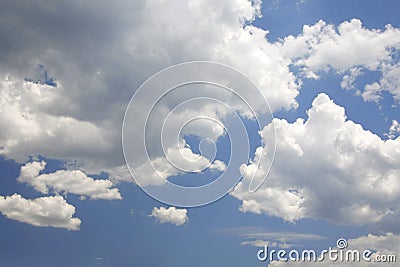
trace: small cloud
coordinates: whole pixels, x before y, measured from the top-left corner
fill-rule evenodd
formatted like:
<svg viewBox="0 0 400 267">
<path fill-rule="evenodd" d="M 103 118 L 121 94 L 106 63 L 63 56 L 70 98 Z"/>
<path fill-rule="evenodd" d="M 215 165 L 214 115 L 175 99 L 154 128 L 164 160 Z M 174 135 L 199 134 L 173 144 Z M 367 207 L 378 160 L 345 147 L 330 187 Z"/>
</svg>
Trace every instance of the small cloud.
<svg viewBox="0 0 400 267">
<path fill-rule="evenodd" d="M 400 123 L 398 121 L 394 120 L 392 120 L 392 124 L 389 129 L 389 131 L 388 133 L 384 133 L 384 135 L 388 137 L 388 139 L 392 139 L 392 140 L 396 138 L 400 133 Z"/>
<path fill-rule="evenodd" d="M 262 247 L 266 246 L 277 247 L 283 249 L 287 249 L 292 247 L 299 246 L 298 244 L 290 244 L 282 242 L 277 242 L 258 239 L 256 240 L 250 240 L 241 242 L 241 246 L 245 246 Z"/>
<path fill-rule="evenodd" d="M 150 216 L 156 218 L 156 220 L 160 222 L 161 223 L 169 223 L 174 224 L 178 226 L 182 225 L 186 222 L 188 221 L 187 213 L 187 209 L 178 209 L 174 207 L 170 207 L 167 209 L 164 207 L 159 207 L 161 208 L 154 207 Z"/>
</svg>

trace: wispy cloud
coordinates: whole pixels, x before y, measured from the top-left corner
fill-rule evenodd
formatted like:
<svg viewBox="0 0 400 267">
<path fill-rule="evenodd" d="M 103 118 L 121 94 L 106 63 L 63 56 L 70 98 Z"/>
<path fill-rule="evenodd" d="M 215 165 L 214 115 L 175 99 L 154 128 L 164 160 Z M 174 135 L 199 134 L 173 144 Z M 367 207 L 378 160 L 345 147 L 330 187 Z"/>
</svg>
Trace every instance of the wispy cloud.
<svg viewBox="0 0 400 267">
<path fill-rule="evenodd" d="M 273 246 L 283 248 L 287 248 L 291 247 L 298 246 L 304 241 L 317 241 L 326 239 L 327 237 L 315 234 L 303 233 L 286 232 L 274 231 L 269 231 L 264 228 L 260 227 L 255 227 L 243 226 L 245 227 L 228 228 L 222 229 L 218 229 L 217 232 L 237 236 L 242 239 L 241 245 L 248 245 L 257 247 L 261 247 L 265 245 Z"/>
</svg>

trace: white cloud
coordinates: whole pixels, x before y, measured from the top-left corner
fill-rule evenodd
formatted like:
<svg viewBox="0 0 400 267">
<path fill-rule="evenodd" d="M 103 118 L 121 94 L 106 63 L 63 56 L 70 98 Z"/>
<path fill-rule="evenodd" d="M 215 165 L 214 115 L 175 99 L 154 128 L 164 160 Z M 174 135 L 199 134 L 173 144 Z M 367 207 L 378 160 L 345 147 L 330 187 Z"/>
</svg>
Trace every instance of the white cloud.
<svg viewBox="0 0 400 267">
<path fill-rule="evenodd" d="M 150 216 L 154 217 L 155 218 L 161 223 L 170 223 L 179 226 L 183 224 L 188 221 L 187 213 L 187 209 L 178 209 L 174 207 L 170 207 L 167 209 L 164 207 L 159 207 L 161 208 L 154 207 Z"/>
<path fill-rule="evenodd" d="M 400 138 L 393 140 L 384 140 L 350 120 L 346 119 L 344 108 L 337 105 L 325 94 L 320 94 L 314 100 L 306 121 L 298 118 L 294 123 L 290 123 L 283 119 L 275 119 L 277 154 L 271 172 L 262 187 L 256 193 L 249 193 L 248 188 L 251 172 L 257 167 L 256 163 L 260 161 L 260 169 L 256 177 L 261 176 L 268 165 L 263 159 L 268 150 L 274 130 L 271 125 L 267 125 L 262 131 L 263 145 L 264 149 L 262 154 L 257 150 L 254 162 L 250 163 L 243 179 L 231 194 L 242 201 L 241 210 L 245 212 L 264 213 L 282 218 L 288 221 L 294 221 L 304 218 L 322 219 L 338 224 L 350 224 L 363 225 L 383 222 L 390 217 L 398 218 L 400 213 L 396 204 L 400 201 L 399 179 L 400 173 Z"/>
<path fill-rule="evenodd" d="M 212 162 L 205 157 L 195 153 L 183 142 L 180 148 L 171 148 L 167 149 L 166 154 L 167 158 L 161 157 L 151 158 L 151 163 L 147 162 L 132 170 L 134 175 L 135 181 L 142 186 L 155 185 L 163 185 L 169 177 L 171 177 L 190 172 L 200 173 L 207 168 L 212 171 L 217 172 L 224 171 L 226 167 L 225 163 L 219 160 L 215 160 Z M 171 165 L 172 162 L 177 165 Z"/>
<path fill-rule="evenodd" d="M 349 239 L 349 244 L 354 247 L 361 249 L 365 249 L 376 250 L 381 253 L 387 253 L 400 252 L 400 236 L 392 233 L 388 233 L 380 235 L 368 234 L 367 236 L 363 236 L 353 239 Z"/>
<path fill-rule="evenodd" d="M 400 45 L 400 30 L 387 24 L 385 31 L 375 30 L 370 30 L 363 27 L 361 21 L 357 19 L 353 19 L 342 23 L 336 28 L 333 24 L 327 24 L 321 20 L 313 26 L 304 25 L 303 29 L 303 33 L 296 37 L 290 36 L 286 37 L 283 41 L 283 53 L 289 57 L 294 58 L 297 65 L 302 65 L 313 71 L 327 70 L 331 68 L 341 71 L 349 70 L 358 66 L 362 66 L 370 70 L 374 70 L 378 68 L 381 63 L 391 59 L 392 48 L 398 49 Z"/>
<path fill-rule="evenodd" d="M 363 99 L 366 101 L 379 103 L 379 102 L 382 98 L 380 95 L 380 91 L 381 89 L 379 83 L 375 82 L 374 83 L 365 85 L 364 90 L 364 91 L 362 94 Z"/>
<path fill-rule="evenodd" d="M 253 227 L 244 226 L 240 227 L 221 229 L 217 231 L 240 237 L 243 241 L 241 243 L 242 247 L 246 245 L 257 247 L 263 247 L 266 245 L 276 247 L 284 248 L 289 248 L 295 246 L 299 246 L 299 243 L 304 243 L 304 241 L 319 241 L 327 238 L 321 235 L 313 234 L 309 234 L 290 232 L 279 232 L 269 231 L 261 227 Z"/>
<path fill-rule="evenodd" d="M 397 96 L 397 87 L 383 84 L 397 84 L 396 75 L 389 72 L 391 49 L 399 46 L 399 30 L 389 26 L 383 31 L 365 29 L 357 19 L 340 24 L 337 28 L 322 21 L 312 26 L 305 26 L 302 34 L 296 37 L 290 36 L 277 43 L 271 43 L 265 38 L 268 32 L 249 24 L 260 11 L 260 1 L 237 0 L 233 1 L 147 1 L 141 2 L 121 1 L 110 8 L 109 1 L 86 1 L 84 5 L 73 0 L 61 5 L 52 3 L 52 12 L 42 6 L 49 6 L 45 0 L 33 4 L 29 1 L 9 2 L 0 12 L 0 26 L 0 35 L 11 37 L 0 52 L 3 59 L 0 69 L 4 74 L 0 86 L 0 125 L 3 130 L 0 136 L 0 153 L 19 162 L 24 162 L 27 156 L 40 154 L 51 158 L 75 160 L 84 171 L 92 173 L 119 168 L 124 163 L 121 151 L 120 131 L 123 114 L 133 89 L 153 73 L 172 64 L 192 60 L 213 60 L 234 66 L 254 80 L 268 100 L 273 110 L 289 109 L 297 106 L 296 98 L 300 85 L 288 66 L 293 63 L 305 68 L 309 74 L 330 68 L 345 71 L 355 68 L 380 69 L 386 63 L 387 74 L 375 91 L 388 89 Z M 31 70 L 39 63 L 44 63 L 50 76 L 56 79 L 57 87 L 27 82 L 23 79 L 34 75 Z M 204 114 L 221 119 L 227 112 L 221 107 L 214 108 L 193 106 L 171 120 L 177 122 L 189 114 Z M 192 127 L 187 134 L 193 133 L 214 138 L 221 136 L 221 129 L 203 126 Z M 261 113 L 267 110 L 262 100 L 254 108 Z M 136 155 L 138 169 L 146 160 L 144 155 Z M 63 9 L 63 15 L 54 19 L 53 13 Z M 166 112 L 170 111 L 170 103 L 164 103 Z M 11 29 L 19 29 L 19 35 L 12 34 Z M 215 97 L 220 93 L 209 91 L 210 96 Z M 75 27 L 74 22 L 79 22 L 85 27 Z M 96 5 L 96 13 L 92 12 L 92 4 Z M 126 176 L 114 176 L 127 181 Z M 154 161 L 160 155 L 154 154 Z"/>
<path fill-rule="evenodd" d="M 60 228 L 64 228 L 70 230 L 78 230 L 81 223 L 80 219 L 72 217 L 75 212 L 75 207 L 67 203 L 63 197 L 59 196 L 51 196 L 32 199 L 26 199 L 17 193 L 11 196 L 0 196 L 0 212 L 6 216 L 7 218 L 30 224 L 36 226 L 48 226 Z"/>
<path fill-rule="evenodd" d="M 348 75 L 344 75 L 341 84 L 341 88 L 343 89 L 350 90 L 355 88 L 355 86 L 354 84 L 357 77 L 358 76 L 362 73 L 359 68 L 356 67 L 349 70 L 350 73 Z"/>
<path fill-rule="evenodd" d="M 297 108 L 296 97 L 301 86 L 289 68 L 290 63 L 302 67 L 307 75 L 317 77 L 319 71 L 335 70 L 343 72 L 356 68 L 383 71 L 384 77 L 371 89 L 365 88 L 365 99 L 378 100 L 379 91 L 388 90 L 394 95 L 399 95 L 396 76 L 397 65 L 392 62 L 392 50 L 399 47 L 399 30 L 389 26 L 383 31 L 365 29 L 359 20 L 344 22 L 336 28 L 321 21 L 312 26 L 305 26 L 302 34 L 296 37 L 290 36 L 278 43 L 270 43 L 266 38 L 267 31 L 248 25 L 259 11 L 259 1 L 236 0 L 232 1 L 120 1 L 116 4 L 108 1 L 69 1 L 65 3 L 52 3 L 49 10 L 47 1 L 28 1 L 9 1 L 0 11 L 0 36 L 10 36 L 0 50 L 2 79 L 0 85 L 0 154 L 24 163 L 29 155 L 43 155 L 49 158 L 75 160 L 82 171 L 61 171 L 28 179 L 44 192 L 51 189 L 115 198 L 120 194 L 107 181 L 97 182 L 95 192 L 85 193 L 69 186 L 56 183 L 56 178 L 94 182 L 83 173 L 98 173 L 103 170 L 109 171 L 111 179 L 129 180 L 122 166 L 124 162 L 121 151 L 121 123 L 125 109 L 134 88 L 156 71 L 173 64 L 191 60 L 213 60 L 234 66 L 254 80 L 268 100 L 273 110 Z M 265 212 L 293 221 L 308 216 L 321 215 L 324 204 L 310 207 L 309 203 L 317 203 L 322 193 L 317 193 L 314 187 L 293 183 L 289 178 L 281 186 L 277 181 L 273 190 L 262 188 L 252 199 L 237 191 L 243 201 L 242 211 Z M 310 150 L 305 143 L 298 144 L 296 131 L 307 129 L 301 121 L 290 125 L 281 120 L 279 126 L 289 131 L 280 135 L 286 142 L 281 144 L 293 161 L 309 157 Z M 191 106 L 173 117 L 171 123 L 178 123 L 189 114 L 204 114 L 222 121 L 228 115 L 225 107 Z M 57 80 L 57 87 L 23 81 L 33 75 L 30 70 L 39 63 L 44 63 L 51 77 Z M 224 134 L 221 128 L 202 124 L 188 129 L 185 133 L 206 136 L 216 140 Z M 138 153 L 135 157 L 136 166 L 141 172 L 140 176 L 151 184 L 153 172 L 146 163 L 146 156 Z M 163 178 L 177 174 L 160 156 L 161 148 L 157 148 L 150 158 L 159 165 Z M 381 209 L 361 204 L 347 209 L 353 211 L 357 209 L 366 215 L 376 215 L 377 220 L 388 212 L 388 205 Z M 168 136 L 166 151 L 172 151 L 171 157 L 182 154 L 176 147 L 176 136 Z M 333 181 L 336 176 L 326 162 L 322 162 L 323 174 Z M 346 127 L 372 139 L 377 140 L 348 121 Z M 165 101 L 158 112 L 168 113 L 175 102 Z M 392 182 L 398 170 L 393 168 L 381 175 Z M 370 142 L 380 144 L 396 162 L 396 154 L 379 140 Z M 280 166 L 278 174 L 285 177 L 294 176 L 286 167 Z M 344 200 L 339 200 L 340 214 L 346 214 L 345 204 L 350 196 L 344 196 Z M 268 111 L 262 100 L 254 108 L 261 113 Z M 214 161 L 210 169 L 223 170 L 223 163 Z M 150 136 L 149 147 L 156 143 L 158 136 Z M 209 163 L 205 158 L 200 158 L 199 168 Z M 351 87 L 353 78 L 350 73 L 345 85 Z M 322 131 L 307 133 L 314 137 L 326 132 Z M 342 163 L 365 165 L 369 161 L 365 157 L 361 163 Z M 218 92 L 210 91 L 211 98 L 219 96 Z M 300 169 L 299 173 L 318 175 Z M 148 114 L 137 114 L 139 120 Z M 192 151 L 188 151 L 188 156 L 197 156 Z M 187 96 L 197 95 L 193 89 Z M 54 19 L 54 13 L 63 14 Z M 308 178 L 299 177 L 300 183 Z M 312 128 L 318 128 L 316 120 Z M 381 155 L 386 163 L 390 160 Z M 301 136 L 303 142 L 308 138 Z"/>
<path fill-rule="evenodd" d="M 22 166 L 20 175 L 16 180 L 22 183 L 26 183 L 30 185 L 38 191 L 44 194 L 48 194 L 50 189 L 56 192 L 61 192 L 77 194 L 78 195 L 90 197 L 92 199 L 122 199 L 118 189 L 110 187 L 114 186 L 110 180 L 98 179 L 96 180 L 88 176 L 83 172 L 79 170 L 59 170 L 53 173 L 45 174 L 38 174 L 46 167 L 46 162 L 42 161 L 40 162 L 32 162 Z"/>
<path fill-rule="evenodd" d="M 58 158 L 70 158 L 81 153 L 83 156 L 89 149 L 94 153 L 103 153 L 109 150 L 111 144 L 108 138 L 112 131 L 108 129 L 104 125 L 78 119 L 67 115 L 56 114 L 47 110 L 50 106 L 55 105 L 60 102 L 59 96 L 56 90 L 64 90 L 61 88 L 54 88 L 50 86 L 37 84 L 30 82 L 6 79 L 3 78 L 0 82 L 0 124 L 3 130 L 0 134 L 1 153 L 20 162 L 25 161 L 28 155 L 48 155 Z"/>
<path fill-rule="evenodd" d="M 304 217 L 304 208 L 302 207 L 304 200 L 304 198 L 295 193 L 277 188 L 272 188 L 260 189 L 251 196 L 246 198 L 239 193 L 241 189 L 242 184 L 237 187 L 237 189 L 231 194 L 241 200 L 242 200 L 242 204 L 239 211 L 246 212 L 250 212 L 258 214 L 267 213 L 271 216 L 281 217 L 286 220 L 291 222 L 300 219 Z"/>
<path fill-rule="evenodd" d="M 259 247 L 263 248 L 266 246 L 272 247 L 276 247 L 280 248 L 285 249 L 295 246 L 297 244 L 289 244 L 263 240 L 259 239 L 257 239 L 255 240 L 245 241 L 241 242 L 240 246 L 248 246 Z"/>
<path fill-rule="evenodd" d="M 125 164 L 112 168 L 103 170 L 107 173 L 108 173 L 109 180 L 113 182 L 115 184 L 122 181 L 127 182 L 133 182 L 133 180 L 128 168 Z"/>
<path fill-rule="evenodd" d="M 400 134 L 400 123 L 398 121 L 394 120 L 392 120 L 392 123 L 389 129 L 389 132 L 384 134 L 390 139 L 396 139 L 394 138 Z"/>
<path fill-rule="evenodd" d="M 378 100 L 382 98 L 381 95 L 382 91 L 387 91 L 391 93 L 396 101 L 400 101 L 400 63 L 394 64 L 386 63 L 388 64 L 383 64 L 382 69 L 382 76 L 379 82 L 375 82 L 371 84 L 367 84 L 365 87 L 365 91 L 362 95 L 365 101 L 373 101 L 377 102 Z"/>
<path fill-rule="evenodd" d="M 140 2 L 122 1 L 111 7 L 108 1 L 88 1 L 84 4 L 73 1 L 61 5 L 52 3 L 52 12 L 42 6 L 48 6 L 47 1 L 39 1 L 33 5 L 29 2 L 9 2 L 0 12 L 0 20 L 9 23 L 0 23 L 0 35 L 12 36 L 0 53 L 4 59 L 0 69 L 4 74 L 0 86 L 0 127 L 5 130 L 0 134 L 1 154 L 23 163 L 29 155 L 43 155 L 49 158 L 75 160 L 84 171 L 91 173 L 117 168 L 123 164 L 121 149 L 120 130 L 124 110 L 135 88 L 153 73 L 172 64 L 193 60 L 212 60 L 229 64 L 243 71 L 258 84 L 274 110 L 296 107 L 296 99 L 299 88 L 295 77 L 288 68 L 290 60 L 279 56 L 279 45 L 269 43 L 265 37 L 267 32 L 252 26 L 242 27 L 254 19 L 260 9 L 260 1 L 237 0 L 233 1 L 204 1 Z M 27 78 L 44 79 L 31 71 L 39 63 L 44 64 L 49 76 L 56 79 L 57 87 L 23 81 Z M 193 114 L 207 113 L 219 118 L 224 111 L 220 108 L 192 107 L 184 111 Z M 220 129 L 205 127 L 188 129 L 189 133 L 198 133 L 215 138 L 221 135 Z M 144 155 L 137 155 L 137 167 L 145 161 Z M 257 110 L 264 113 L 267 109 L 260 100 Z M 54 19 L 53 13 L 62 10 L 63 15 Z M 19 29 L 19 35 L 11 34 L 10 28 Z M 175 119 L 180 120 L 186 113 L 181 112 Z M 79 21 L 83 27 L 75 27 L 74 23 Z M 219 93 L 210 91 L 211 98 Z M 92 13 L 94 3 L 97 11 Z M 167 110 L 171 107 L 164 103 Z M 144 117 L 148 114 L 137 114 Z"/>
<path fill-rule="evenodd" d="M 363 69 L 370 71 L 379 71 L 383 74 L 380 82 L 366 86 L 362 95 L 365 101 L 379 101 L 379 95 L 381 91 L 387 91 L 393 95 L 395 99 L 400 100 L 400 85 L 396 55 L 399 51 L 400 47 L 400 30 L 390 25 L 386 25 L 385 30 L 367 29 L 363 26 L 361 21 L 357 19 L 343 22 L 337 27 L 321 20 L 314 25 L 305 25 L 301 34 L 297 36 L 290 36 L 286 37 L 281 41 L 282 45 L 282 53 L 287 57 L 292 58 L 294 64 L 302 69 L 305 77 L 310 78 L 318 79 L 320 72 L 327 72 L 331 70 L 341 73 L 349 71 L 350 75 L 344 75 L 341 87 L 347 89 L 353 89 L 355 80 Z"/>
</svg>

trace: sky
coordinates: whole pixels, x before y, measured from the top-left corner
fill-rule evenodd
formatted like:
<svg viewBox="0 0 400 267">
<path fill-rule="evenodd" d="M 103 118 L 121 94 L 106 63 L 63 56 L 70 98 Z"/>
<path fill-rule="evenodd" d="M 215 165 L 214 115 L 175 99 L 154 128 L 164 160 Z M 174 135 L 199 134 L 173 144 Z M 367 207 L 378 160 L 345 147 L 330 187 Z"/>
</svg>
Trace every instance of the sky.
<svg viewBox="0 0 400 267">
<path fill-rule="evenodd" d="M 376 255 L 400 255 L 400 105 L 400 26 L 398 1 L 253 1 L 241 0 L 161 1 L 48 1 L 5 1 L 0 2 L 0 221 L 0 266 L 332 266 L 329 261 L 315 263 L 259 261 L 256 253 L 267 246 L 271 249 L 313 249 L 318 252 L 336 246 L 339 238 L 347 240 L 349 249 L 370 250 Z M 334 266 L 396 266 L 396 263 L 354 263 L 336 262 Z"/>
</svg>

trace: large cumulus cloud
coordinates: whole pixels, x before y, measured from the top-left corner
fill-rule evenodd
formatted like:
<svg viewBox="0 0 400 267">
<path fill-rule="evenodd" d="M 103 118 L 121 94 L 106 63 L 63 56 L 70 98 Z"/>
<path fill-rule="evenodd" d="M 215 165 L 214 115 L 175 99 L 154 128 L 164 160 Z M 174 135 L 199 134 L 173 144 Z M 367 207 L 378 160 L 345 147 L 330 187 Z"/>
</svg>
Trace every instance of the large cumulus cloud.
<svg viewBox="0 0 400 267">
<path fill-rule="evenodd" d="M 347 119 L 344 108 L 337 105 L 325 94 L 320 94 L 314 100 L 312 106 L 307 112 L 308 120 L 298 119 L 292 123 L 282 119 L 275 119 L 277 154 L 271 172 L 263 186 L 256 193 L 249 193 L 248 188 L 250 173 L 256 171 L 258 160 L 260 164 L 257 175 L 262 175 L 265 168 L 265 153 L 271 153 L 271 137 L 274 133 L 272 126 L 268 124 L 261 133 L 263 140 L 263 150 L 257 150 L 254 162 L 250 163 L 244 174 L 244 178 L 231 194 L 242 201 L 241 210 L 245 212 L 264 213 L 282 218 L 288 221 L 294 221 L 304 218 L 313 218 L 322 219 L 341 224 L 372 225 L 385 222 L 399 217 L 399 211 L 397 205 L 400 199 L 399 183 L 400 171 L 399 165 L 400 159 L 400 138 L 385 140 L 365 129 L 359 124 Z"/>
</svg>

